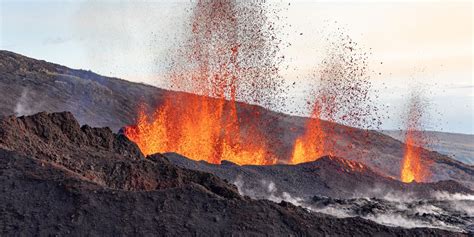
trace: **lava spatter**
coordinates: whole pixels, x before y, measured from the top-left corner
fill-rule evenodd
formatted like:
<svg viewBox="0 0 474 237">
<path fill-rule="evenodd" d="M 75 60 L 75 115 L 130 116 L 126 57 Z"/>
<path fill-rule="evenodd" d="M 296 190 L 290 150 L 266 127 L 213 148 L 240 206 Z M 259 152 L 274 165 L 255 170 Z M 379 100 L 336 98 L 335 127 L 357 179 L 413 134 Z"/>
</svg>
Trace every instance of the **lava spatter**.
<svg viewBox="0 0 474 237">
<path fill-rule="evenodd" d="M 313 106 L 312 110 L 311 119 L 308 120 L 304 134 L 296 140 L 293 150 L 293 155 L 288 163 L 298 163 L 312 161 L 323 155 L 355 156 L 350 139 L 349 144 L 341 145 L 342 139 L 337 136 L 342 131 L 336 131 L 336 123 L 351 126 L 351 127 L 344 127 L 342 133 L 349 137 L 356 136 L 360 136 L 360 134 L 352 134 L 353 130 L 352 127 L 369 129 L 370 128 L 376 128 L 380 125 L 381 117 L 378 112 L 378 108 L 370 96 L 372 85 L 368 71 L 368 53 L 365 53 L 349 36 L 342 34 L 328 48 L 327 57 L 323 60 L 320 68 L 314 73 L 313 78 L 318 79 L 319 83 L 318 87 L 313 88 L 311 105 Z M 322 123 L 321 119 L 331 122 L 332 123 Z"/>
<path fill-rule="evenodd" d="M 188 92 L 196 95 L 185 95 L 180 99 L 170 96 L 165 98 L 165 102 L 156 109 L 153 116 L 147 116 L 143 110 L 139 113 L 138 124 L 125 128 L 125 133 L 129 138 L 137 143 L 144 153 L 149 154 L 159 152 L 177 152 L 195 160 L 203 160 L 213 163 L 219 163 L 223 160 L 228 160 L 238 164 L 254 164 L 263 165 L 276 163 L 277 159 L 269 147 L 270 140 L 262 133 L 262 128 L 271 126 L 271 121 L 262 121 L 257 113 L 248 112 L 242 117 L 238 115 L 236 100 L 265 105 L 271 104 L 274 98 L 280 94 L 283 81 L 278 74 L 280 58 L 278 58 L 279 42 L 275 33 L 275 27 L 268 17 L 269 12 L 261 2 L 246 3 L 233 1 L 198 1 L 192 10 L 189 30 L 185 36 L 186 40 L 174 54 L 174 60 L 169 73 L 171 88 Z M 246 122 L 246 129 L 242 129 L 241 122 Z"/>
<path fill-rule="evenodd" d="M 421 92 L 417 92 L 413 91 L 409 97 L 408 108 L 405 124 L 405 149 L 400 171 L 400 180 L 407 183 L 415 181 L 420 182 L 427 181 L 429 174 L 428 161 L 423 160 L 423 149 L 427 144 L 427 138 L 424 134 L 423 127 L 423 117 L 425 116 L 427 103 L 426 105 L 423 100 Z"/>
</svg>

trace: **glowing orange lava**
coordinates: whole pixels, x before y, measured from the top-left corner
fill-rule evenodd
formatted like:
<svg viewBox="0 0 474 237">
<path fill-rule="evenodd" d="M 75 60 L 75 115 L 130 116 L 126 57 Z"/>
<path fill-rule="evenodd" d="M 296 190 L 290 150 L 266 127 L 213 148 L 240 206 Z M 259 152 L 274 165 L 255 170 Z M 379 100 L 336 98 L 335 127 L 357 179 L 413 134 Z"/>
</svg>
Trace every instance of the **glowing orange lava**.
<svg viewBox="0 0 474 237">
<path fill-rule="evenodd" d="M 422 162 L 423 147 L 426 145 L 426 139 L 422 130 L 422 118 L 426 105 L 422 103 L 421 95 L 413 93 L 411 96 L 409 103 L 409 108 L 405 138 L 405 151 L 401 166 L 400 176 L 400 180 L 407 183 L 415 181 L 418 182 L 422 182 L 427 180 L 429 176 L 429 172 L 428 168 L 429 164 L 428 161 Z"/>
<path fill-rule="evenodd" d="M 279 66 L 284 57 L 280 52 L 282 41 L 277 36 L 278 28 L 267 14 L 274 11 L 263 6 L 265 1 L 198 0 L 192 10 L 191 21 L 185 29 L 184 41 L 180 42 L 170 64 L 168 73 L 170 86 L 173 90 L 189 92 L 195 95 L 169 93 L 151 115 L 144 106 L 139 111 L 136 125 L 125 127 L 124 134 L 139 146 L 144 154 L 176 152 L 194 160 L 203 160 L 217 164 L 224 160 L 228 160 L 238 164 L 268 165 L 277 163 L 277 154 L 282 162 L 288 160 L 287 151 L 283 152 L 280 145 L 278 130 L 280 125 L 267 116 L 263 118 L 257 111 L 249 112 L 241 104 L 238 111 L 236 104 L 237 99 L 252 104 L 273 106 L 283 104 L 280 96 L 285 90 L 287 82 L 280 77 Z M 352 154 L 353 143 L 338 139 L 337 135 L 343 133 L 327 122 L 322 130 L 321 117 L 332 123 L 339 122 L 349 126 L 362 127 L 369 121 L 377 121 L 369 118 L 372 111 L 376 111 L 369 105 L 368 93 L 371 85 L 366 72 L 367 64 L 366 53 L 356 53 L 355 44 L 349 37 L 344 36 L 329 49 L 321 70 L 317 72 L 321 83 L 317 89 L 311 88 L 315 93 L 311 116 L 306 125 L 304 134 L 296 139 L 288 163 L 292 164 L 313 161 L 324 155 L 341 154 Z M 339 147 L 346 142 L 347 149 Z"/>
<path fill-rule="evenodd" d="M 412 132 L 408 132 L 405 141 L 406 145 L 405 146 L 405 154 L 403 159 L 403 163 L 401 171 L 401 181 L 407 183 L 415 181 L 420 182 L 425 178 L 425 172 L 423 168 L 420 160 L 421 154 L 421 148 L 416 146 L 414 141 L 414 137 Z"/>
<path fill-rule="evenodd" d="M 316 103 L 313 109 L 312 118 L 308 120 L 306 127 L 305 133 L 300 137 L 296 139 L 293 149 L 292 156 L 289 162 L 291 164 L 297 164 L 306 162 L 313 161 L 321 157 L 324 153 L 324 143 L 325 135 L 321 127 L 320 112 L 320 106 Z"/>
<path fill-rule="evenodd" d="M 264 139 L 257 133 L 250 139 L 243 140 L 240 135 L 240 131 L 235 106 L 231 101 L 194 95 L 187 95 L 181 100 L 174 100 L 168 99 L 163 106 L 159 107 L 150 119 L 142 109 L 139 115 L 137 125 L 124 128 L 125 135 L 139 146 L 142 152 L 147 155 L 156 153 L 175 152 L 195 160 L 203 160 L 212 163 L 219 164 L 224 159 L 242 165 L 246 164 L 267 165 L 276 163 L 276 159 L 267 151 Z"/>
<path fill-rule="evenodd" d="M 186 41 L 179 45 L 169 73 L 171 88 L 192 93 L 177 95 L 173 93 L 166 95 L 163 103 L 156 108 L 152 116 L 148 116 L 144 108 L 140 109 L 136 125 L 124 128 L 125 135 L 137 144 L 144 154 L 175 152 L 195 160 L 202 160 L 217 164 L 224 159 L 241 165 L 246 164 L 266 165 L 276 163 L 276 159 L 267 149 L 267 141 L 258 128 L 256 116 L 244 115 L 245 119 L 250 122 L 242 129 L 236 107 L 236 97 L 250 91 L 253 95 L 261 86 L 271 93 L 278 90 L 271 80 L 276 72 L 274 61 L 275 47 L 254 42 L 270 42 L 276 38 L 264 15 L 264 10 L 260 3 L 242 4 L 232 1 L 199 1 L 195 4 L 191 18 L 190 31 L 185 35 Z"/>
</svg>

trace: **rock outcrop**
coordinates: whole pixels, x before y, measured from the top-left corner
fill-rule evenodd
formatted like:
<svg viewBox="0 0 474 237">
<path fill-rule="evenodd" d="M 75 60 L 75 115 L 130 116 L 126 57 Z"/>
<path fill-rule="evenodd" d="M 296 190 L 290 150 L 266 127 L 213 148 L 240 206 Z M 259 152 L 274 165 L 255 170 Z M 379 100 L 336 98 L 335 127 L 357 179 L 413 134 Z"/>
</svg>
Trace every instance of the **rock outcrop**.
<svg viewBox="0 0 474 237">
<path fill-rule="evenodd" d="M 112 133 L 110 129 L 80 126 L 70 113 L 41 113 L 27 117 L 8 117 L 0 119 L 0 235 L 99 235 L 103 236 L 134 235 L 187 236 L 191 235 L 278 236 L 319 236 L 323 235 L 344 236 L 436 236 L 461 236 L 465 234 L 435 229 L 420 228 L 406 229 L 381 225 L 359 218 L 337 218 L 309 212 L 286 202 L 276 203 L 266 200 L 254 200 L 239 195 L 236 187 L 211 174 L 178 167 L 169 162 L 164 156 L 157 154 L 145 158 L 134 144 L 125 137 Z"/>
</svg>

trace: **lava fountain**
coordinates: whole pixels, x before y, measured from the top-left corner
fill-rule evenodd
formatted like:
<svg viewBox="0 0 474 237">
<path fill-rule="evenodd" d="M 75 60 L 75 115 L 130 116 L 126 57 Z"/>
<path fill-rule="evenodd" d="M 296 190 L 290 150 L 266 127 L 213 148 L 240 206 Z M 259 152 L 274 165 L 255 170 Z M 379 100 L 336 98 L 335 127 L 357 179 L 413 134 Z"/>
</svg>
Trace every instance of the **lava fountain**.
<svg viewBox="0 0 474 237">
<path fill-rule="evenodd" d="M 189 31 L 186 36 L 186 40 L 174 54 L 174 60 L 169 73 L 171 88 L 192 93 L 179 96 L 166 96 L 163 103 L 149 116 L 144 105 L 140 109 L 136 126 L 125 127 L 124 134 L 137 144 L 144 154 L 176 152 L 195 160 L 203 160 L 217 164 L 224 160 L 228 160 L 238 164 L 254 164 L 261 165 L 274 164 L 277 160 L 268 148 L 269 142 L 260 130 L 261 124 L 257 114 L 247 113 L 245 117 L 239 117 L 236 102 L 237 98 L 250 102 L 263 104 L 281 90 L 278 76 L 278 44 L 272 23 L 266 16 L 266 11 L 259 2 L 251 3 L 237 3 L 233 1 L 221 0 L 217 1 L 198 1 L 193 9 Z M 246 125 L 244 130 L 240 124 L 245 119 Z"/>
<path fill-rule="evenodd" d="M 320 118 L 321 108 L 318 103 L 315 103 L 311 117 L 307 122 L 306 126 L 306 130 L 304 134 L 295 141 L 291 159 L 289 163 L 292 164 L 296 164 L 305 162 L 309 159 L 315 159 L 320 157 L 324 155 L 324 140 L 325 138 L 324 133 L 321 127 L 321 122 Z"/>
<path fill-rule="evenodd" d="M 175 90 L 187 92 L 179 95 L 165 96 L 164 101 L 150 113 L 144 105 L 139 110 L 137 124 L 124 129 L 125 135 L 137 144 L 144 154 L 176 152 L 195 160 L 204 160 L 211 163 L 219 164 L 224 159 L 238 164 L 273 165 L 279 160 L 294 164 L 312 161 L 326 154 L 343 156 L 346 150 L 341 144 L 350 150 L 353 146 L 350 139 L 341 141 L 341 131 L 335 131 L 335 122 L 360 128 L 370 122 L 379 120 L 369 118 L 372 112 L 377 111 L 367 95 L 371 86 L 367 72 L 367 53 L 361 53 L 356 44 L 347 35 L 337 34 L 342 38 L 333 42 L 318 74 L 321 83 L 317 89 L 313 89 L 314 100 L 311 104 L 311 116 L 306 125 L 306 131 L 296 139 L 289 159 L 277 156 L 278 138 L 273 137 L 278 125 L 260 117 L 258 110 L 241 113 L 246 105 L 237 103 L 237 100 L 269 107 L 275 104 L 282 106 L 281 94 L 285 94 L 285 83 L 279 73 L 279 65 L 285 56 L 280 55 L 281 42 L 276 35 L 277 28 L 271 19 L 279 19 L 266 16 L 274 12 L 263 6 L 264 2 L 238 2 L 229 0 L 209 1 L 198 1 L 192 12 L 190 24 L 185 36 L 186 39 L 173 54 L 173 61 L 170 66 L 169 77 L 170 87 Z M 326 119 L 332 123 L 323 123 L 320 119 Z M 346 129 L 344 136 L 352 130 Z"/>
<path fill-rule="evenodd" d="M 347 35 L 338 35 L 330 38 L 336 39 L 328 47 L 328 52 L 320 67 L 312 77 L 319 79 L 319 85 L 312 89 L 311 117 L 307 122 L 304 134 L 297 138 L 294 144 L 292 155 L 289 163 L 294 164 L 313 161 L 324 155 L 335 155 L 343 157 L 351 156 L 357 157 L 352 140 L 362 140 L 363 138 L 360 133 L 352 134 L 355 130 L 350 127 L 367 128 L 377 128 L 380 124 L 380 118 L 377 107 L 370 97 L 369 93 L 372 87 L 368 72 L 368 55 Z M 336 128 L 337 123 L 350 126 Z M 330 122 L 323 122 L 322 119 Z"/>
<path fill-rule="evenodd" d="M 419 182 L 426 181 L 429 175 L 429 171 L 427 168 L 427 163 L 422 162 L 423 147 L 426 145 L 426 139 L 422 130 L 422 118 L 426 106 L 422 102 L 420 93 L 412 93 L 410 98 L 406 124 L 405 139 L 405 150 L 400 173 L 400 178 L 402 182 L 409 183 L 414 181 Z"/>
</svg>

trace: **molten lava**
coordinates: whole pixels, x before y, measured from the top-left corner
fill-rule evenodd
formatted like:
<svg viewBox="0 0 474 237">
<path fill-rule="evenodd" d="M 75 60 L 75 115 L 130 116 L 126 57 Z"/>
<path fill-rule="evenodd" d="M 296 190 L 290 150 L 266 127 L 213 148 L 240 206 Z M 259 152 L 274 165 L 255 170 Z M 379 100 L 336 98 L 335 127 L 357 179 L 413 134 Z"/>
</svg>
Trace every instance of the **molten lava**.
<svg viewBox="0 0 474 237">
<path fill-rule="evenodd" d="M 336 123 L 340 123 L 348 126 L 362 128 L 376 128 L 381 123 L 377 108 L 370 97 L 371 83 L 367 70 L 368 66 L 367 54 L 359 50 L 356 43 L 352 41 L 350 37 L 344 35 L 339 40 L 329 46 L 328 53 L 314 76 L 320 80 L 317 88 L 311 88 L 314 101 L 311 115 L 312 119 L 307 122 L 305 133 L 295 141 L 291 158 L 289 163 L 294 164 L 313 161 L 324 155 L 335 155 L 343 157 L 355 157 L 364 155 L 356 154 L 352 140 L 363 140 L 368 143 L 363 134 L 353 133 L 354 129 L 349 127 L 337 128 Z M 326 123 L 323 130 L 321 124 L 321 118 L 331 123 Z M 351 139 L 343 139 L 348 137 Z"/>
<path fill-rule="evenodd" d="M 310 161 L 314 161 L 324 155 L 324 133 L 321 128 L 320 112 L 320 106 L 316 103 L 313 109 L 312 118 L 308 120 L 305 133 L 301 137 L 297 138 L 294 144 L 292 156 L 289 162 L 291 164 L 297 164 Z"/>
<path fill-rule="evenodd" d="M 258 113 L 244 111 L 242 104 L 237 108 L 236 101 L 240 100 L 252 104 L 281 106 L 283 102 L 279 96 L 285 92 L 286 83 L 279 74 L 279 64 L 284 58 L 280 53 L 282 42 L 276 35 L 277 27 L 271 20 L 279 18 L 266 15 L 274 11 L 263 7 L 265 1 L 199 0 L 192 11 L 190 26 L 185 28 L 184 43 L 180 41 L 168 71 L 170 87 L 174 90 L 189 92 L 196 95 L 165 96 L 164 100 L 150 115 L 144 106 L 139 111 L 136 125 L 125 128 L 125 135 L 135 142 L 145 154 L 176 152 L 195 160 L 203 160 L 216 164 L 226 159 L 238 164 L 251 164 L 262 165 L 275 164 L 278 160 L 276 156 L 283 154 L 278 149 L 278 123 L 272 123 L 268 117 L 262 119 Z M 367 55 L 357 52 L 356 44 L 347 36 L 337 34 L 341 41 L 333 42 L 327 58 L 323 62 L 320 73 L 321 85 L 317 90 L 311 116 L 306 125 L 306 132 L 296 140 L 288 163 L 293 164 L 312 161 L 326 154 L 343 154 L 347 150 L 352 153 L 352 143 L 347 144 L 348 149 L 341 149 L 335 145 L 345 145 L 336 136 L 342 132 L 328 125 L 323 132 L 320 119 L 323 118 L 331 122 L 340 122 L 350 126 L 361 127 L 377 119 L 370 119 L 371 112 L 375 111 L 367 95 L 371 85 L 367 74 Z M 288 158 L 279 157 L 282 161 Z"/>
<path fill-rule="evenodd" d="M 424 136 L 422 129 L 422 118 L 426 105 L 423 104 L 419 93 L 412 93 L 409 103 L 409 110 L 407 116 L 407 121 L 405 139 L 405 153 L 402 162 L 400 176 L 401 181 L 407 183 L 415 181 L 418 182 L 427 181 L 429 174 L 427 160 L 423 164 L 422 157 L 422 150 L 426 143 L 426 139 Z"/>
<path fill-rule="evenodd" d="M 420 158 L 421 156 L 421 148 L 415 145 L 414 137 L 412 132 L 408 132 L 405 139 L 405 153 L 402 163 L 403 161 L 401 172 L 401 181 L 407 183 L 414 181 L 418 181 L 418 182 L 422 181 L 425 177 L 425 172 L 422 166 Z"/>
<path fill-rule="evenodd" d="M 165 96 L 164 102 L 155 110 L 152 116 L 148 116 L 144 107 L 140 109 L 136 125 L 124 128 L 125 135 L 139 146 L 144 154 L 175 152 L 195 160 L 204 160 L 218 165 L 223 159 L 239 164 L 252 164 L 261 165 L 274 164 L 277 160 L 267 148 L 267 139 L 261 134 L 258 115 L 248 113 L 243 116 L 238 115 L 236 100 L 239 95 L 251 102 L 259 102 L 279 91 L 278 81 L 274 80 L 278 70 L 274 59 L 279 46 L 273 42 L 276 38 L 272 26 L 259 2 L 253 3 L 238 3 L 230 0 L 210 1 L 198 1 L 192 12 L 190 30 L 185 36 L 186 40 L 179 46 L 169 72 L 171 88 L 193 93 L 179 96 Z M 246 120 L 245 129 L 241 127 L 240 120 Z M 260 91 L 265 91 L 267 95 L 262 95 Z"/>
<path fill-rule="evenodd" d="M 139 146 L 145 155 L 156 153 L 175 152 L 195 160 L 204 160 L 218 165 L 224 159 L 241 165 L 246 164 L 266 165 L 276 163 L 276 159 L 268 152 L 265 146 L 265 141 L 258 133 L 254 134 L 254 138 L 244 141 L 240 135 L 241 131 L 237 119 L 235 108 L 231 101 L 187 94 L 182 101 L 167 100 L 164 105 L 156 110 L 152 118 L 148 117 L 144 111 L 140 111 L 137 125 L 124 128 L 125 135 Z M 227 106 L 232 108 L 225 108 Z"/>
</svg>

